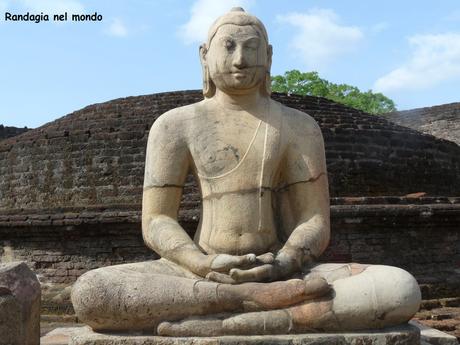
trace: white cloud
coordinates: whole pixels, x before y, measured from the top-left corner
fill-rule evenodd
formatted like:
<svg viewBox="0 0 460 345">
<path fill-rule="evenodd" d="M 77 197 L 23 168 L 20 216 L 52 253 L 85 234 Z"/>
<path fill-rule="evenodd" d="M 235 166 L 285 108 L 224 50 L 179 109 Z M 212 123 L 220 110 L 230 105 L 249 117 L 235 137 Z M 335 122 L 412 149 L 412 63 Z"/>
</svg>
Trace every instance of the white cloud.
<svg viewBox="0 0 460 345">
<path fill-rule="evenodd" d="M 387 22 L 379 22 L 371 27 L 371 32 L 374 33 L 379 33 L 384 31 L 389 28 L 389 23 Z"/>
<path fill-rule="evenodd" d="M 416 35 L 409 38 L 409 43 L 412 47 L 412 53 L 410 59 L 405 63 L 377 80 L 374 85 L 374 90 L 382 92 L 388 92 L 402 90 L 415 90 L 426 89 L 448 80 L 460 78 L 460 34 L 456 33 Z"/>
<path fill-rule="evenodd" d="M 217 17 L 228 12 L 233 7 L 242 7 L 246 10 L 251 7 L 254 1 L 252 0 L 196 0 L 191 9 L 191 16 L 187 23 L 186 23 L 179 28 L 178 33 L 181 38 L 186 44 L 201 43 L 206 40 L 208 29 Z"/>
<path fill-rule="evenodd" d="M 313 9 L 305 13 L 293 13 L 277 16 L 278 22 L 289 24 L 299 29 L 297 33 L 292 39 L 290 43 L 294 53 L 300 57 L 309 68 L 317 70 L 342 55 L 354 50 L 358 43 L 363 39 L 364 35 L 360 28 L 353 26 L 339 25 L 339 18 L 334 11 L 326 9 Z"/>
<path fill-rule="evenodd" d="M 35 13 L 39 13 L 42 12 L 48 14 L 60 14 L 66 12 L 73 14 L 79 14 L 84 13 L 84 7 L 79 1 L 75 0 L 17 0 L 13 2 L 15 2 L 25 9 Z"/>
<path fill-rule="evenodd" d="M 114 18 L 111 23 L 110 25 L 105 32 L 107 34 L 111 36 L 120 37 L 126 37 L 128 34 L 128 30 L 122 20 L 118 18 Z"/>
</svg>

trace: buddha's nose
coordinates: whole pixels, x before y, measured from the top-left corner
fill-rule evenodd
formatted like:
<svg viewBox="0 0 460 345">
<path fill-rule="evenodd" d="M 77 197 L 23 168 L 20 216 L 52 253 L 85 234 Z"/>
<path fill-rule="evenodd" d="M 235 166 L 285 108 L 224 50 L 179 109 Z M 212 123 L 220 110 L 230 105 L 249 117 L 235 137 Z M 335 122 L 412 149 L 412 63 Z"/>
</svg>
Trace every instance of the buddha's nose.
<svg viewBox="0 0 460 345">
<path fill-rule="evenodd" d="M 237 48 L 234 53 L 233 58 L 233 66 L 240 69 L 246 67 L 247 63 L 244 54 L 243 50 L 241 48 Z"/>
</svg>

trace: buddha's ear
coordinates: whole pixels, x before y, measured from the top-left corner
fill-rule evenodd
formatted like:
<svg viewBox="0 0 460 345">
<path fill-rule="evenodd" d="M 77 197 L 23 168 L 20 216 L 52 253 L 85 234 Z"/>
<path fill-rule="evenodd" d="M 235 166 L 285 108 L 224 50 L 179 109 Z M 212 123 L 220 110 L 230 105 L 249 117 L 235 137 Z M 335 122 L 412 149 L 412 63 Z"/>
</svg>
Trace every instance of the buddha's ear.
<svg viewBox="0 0 460 345">
<path fill-rule="evenodd" d="M 207 62 L 207 52 L 208 52 L 206 44 L 202 44 L 199 49 L 199 53 L 202 66 L 203 88 L 203 93 L 204 97 L 208 98 L 212 97 L 215 93 L 215 86 L 211 79 Z"/>
<path fill-rule="evenodd" d="M 263 86 L 263 91 L 268 95 L 272 94 L 271 93 L 271 78 L 270 69 L 271 71 L 272 58 L 273 50 L 272 45 L 269 44 L 267 47 L 267 56 L 266 75 L 265 80 Z"/>
<path fill-rule="evenodd" d="M 269 44 L 267 48 L 267 69 L 270 73 L 272 61 L 273 49 L 272 45 Z"/>
<path fill-rule="evenodd" d="M 205 65 L 207 65 L 206 57 L 208 49 L 205 43 L 202 43 L 204 44 L 200 45 L 199 50 L 200 60 L 203 67 L 203 69 Z"/>
</svg>

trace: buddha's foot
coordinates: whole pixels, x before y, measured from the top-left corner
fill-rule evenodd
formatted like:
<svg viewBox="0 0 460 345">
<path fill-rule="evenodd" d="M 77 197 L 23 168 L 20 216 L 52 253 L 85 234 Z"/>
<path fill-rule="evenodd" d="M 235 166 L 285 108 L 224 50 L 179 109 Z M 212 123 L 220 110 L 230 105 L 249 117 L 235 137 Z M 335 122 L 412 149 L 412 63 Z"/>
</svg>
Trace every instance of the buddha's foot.
<svg viewBox="0 0 460 345">
<path fill-rule="evenodd" d="M 296 279 L 270 283 L 247 283 L 239 285 L 219 285 L 219 294 L 231 293 L 236 298 L 243 302 L 244 311 L 256 311 L 239 314 L 226 314 L 221 316 L 201 317 L 194 317 L 175 322 L 163 322 L 159 324 L 157 331 L 159 335 L 170 336 L 211 336 L 234 335 L 267 334 L 285 334 L 319 328 L 321 322 L 330 317 L 332 301 L 328 298 L 318 299 L 331 291 L 330 285 L 322 278 L 315 277 L 306 280 Z"/>
<path fill-rule="evenodd" d="M 321 297 L 330 292 L 331 288 L 325 279 L 318 277 L 314 277 L 306 280 L 297 279 L 268 283 L 247 283 L 239 285 L 220 285 L 218 289 L 225 289 L 231 293 L 235 294 L 237 299 L 243 301 L 243 306 L 245 311 L 260 311 L 274 309 L 280 309 L 304 302 L 305 301 Z"/>
<path fill-rule="evenodd" d="M 331 310 L 332 302 L 329 300 L 313 301 L 299 306 L 286 309 L 247 313 L 213 318 L 200 317 L 191 318 L 176 322 L 164 322 L 159 325 L 157 329 L 158 334 L 164 336 L 175 336 L 179 337 L 192 336 L 213 336 L 236 335 L 254 335 L 298 333 L 302 332 L 320 330 L 325 326 L 329 329 L 328 325 L 335 322 L 335 318 Z"/>
<path fill-rule="evenodd" d="M 159 325 L 157 329 L 157 333 L 162 336 L 190 337 L 191 336 L 213 336 L 236 335 L 281 334 L 290 332 L 290 315 L 284 310 L 273 310 L 275 311 L 249 313 L 236 315 L 225 318 L 193 318 L 187 319 L 177 322 L 164 322 Z"/>
</svg>

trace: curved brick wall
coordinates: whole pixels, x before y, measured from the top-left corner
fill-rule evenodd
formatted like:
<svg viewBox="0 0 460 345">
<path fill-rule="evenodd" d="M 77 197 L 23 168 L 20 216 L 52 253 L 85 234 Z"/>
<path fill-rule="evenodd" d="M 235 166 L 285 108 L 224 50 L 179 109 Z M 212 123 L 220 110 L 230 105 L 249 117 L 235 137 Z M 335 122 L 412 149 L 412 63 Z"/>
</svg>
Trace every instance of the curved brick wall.
<svg viewBox="0 0 460 345">
<path fill-rule="evenodd" d="M 386 118 L 400 125 L 408 127 L 441 138 L 452 141 L 460 145 L 460 102 L 453 103 L 429 107 L 393 112 L 385 114 Z"/>
<path fill-rule="evenodd" d="M 29 130 L 27 127 L 23 128 L 11 127 L 0 124 L 0 141 L 11 137 L 16 136 L 20 134 Z"/>
<path fill-rule="evenodd" d="M 141 199 L 146 141 L 150 126 L 157 117 L 169 109 L 201 100 L 201 91 L 184 91 L 125 98 L 89 106 L 39 128 L 0 142 L 0 210 L 23 209 L 36 209 L 77 206 L 138 204 Z M 293 96 L 274 94 L 273 98 L 291 107 L 297 108 L 314 116 L 322 128 L 326 144 L 327 159 L 332 196 L 404 195 L 415 192 L 425 192 L 431 195 L 460 195 L 460 146 L 396 125 L 382 118 L 366 114 L 321 98 Z M 199 197 L 194 186 L 188 185 L 184 202 L 185 211 L 196 208 Z"/>
</svg>

